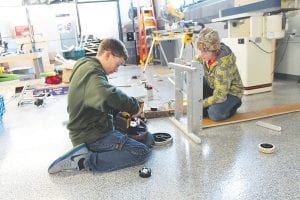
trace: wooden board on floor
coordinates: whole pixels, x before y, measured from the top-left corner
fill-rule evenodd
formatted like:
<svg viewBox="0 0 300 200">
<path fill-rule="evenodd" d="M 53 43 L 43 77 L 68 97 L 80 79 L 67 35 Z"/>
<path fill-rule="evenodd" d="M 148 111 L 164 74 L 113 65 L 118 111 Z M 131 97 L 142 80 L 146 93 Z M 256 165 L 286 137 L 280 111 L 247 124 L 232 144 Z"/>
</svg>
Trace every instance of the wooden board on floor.
<svg viewBox="0 0 300 200">
<path fill-rule="evenodd" d="M 220 126 L 236 123 L 259 119 L 269 117 L 300 111 L 300 103 L 292 103 L 294 104 L 279 105 L 275 105 L 275 106 L 257 111 L 242 113 L 236 113 L 235 115 L 228 119 L 223 121 L 217 122 L 215 122 L 207 118 L 203 119 L 202 123 L 202 127 L 205 128 Z M 172 109 L 165 109 L 167 110 L 159 111 L 145 111 L 145 117 L 148 119 L 155 118 L 166 117 L 170 116 L 174 114 L 174 110 Z"/>
<path fill-rule="evenodd" d="M 228 119 L 223 121 L 217 122 L 215 122 L 207 118 L 203 119 L 202 123 L 202 127 L 205 128 L 213 127 L 242 122 L 247 121 L 264 118 L 274 116 L 280 115 L 288 113 L 296 112 L 300 111 L 300 103 L 293 103 L 295 104 L 279 105 L 278 105 L 268 108 L 257 111 L 242 113 L 236 113 L 235 115 Z"/>
</svg>

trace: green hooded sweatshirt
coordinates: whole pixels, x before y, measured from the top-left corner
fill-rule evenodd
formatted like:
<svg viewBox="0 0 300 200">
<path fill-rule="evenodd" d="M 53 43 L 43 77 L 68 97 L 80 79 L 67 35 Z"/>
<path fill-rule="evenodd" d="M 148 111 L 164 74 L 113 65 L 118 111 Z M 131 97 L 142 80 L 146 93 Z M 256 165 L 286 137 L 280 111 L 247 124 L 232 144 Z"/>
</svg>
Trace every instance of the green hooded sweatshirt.
<svg viewBox="0 0 300 200">
<path fill-rule="evenodd" d="M 69 121 L 68 126 L 69 132 L 69 136 L 74 146 L 83 143 L 92 143 L 101 138 L 107 135 L 110 131 L 114 130 L 113 120 L 113 116 L 112 114 L 118 111 L 124 111 L 135 115 L 139 110 L 139 105 L 136 99 L 128 96 L 120 90 L 108 83 L 108 79 L 104 70 L 100 62 L 95 58 L 86 57 L 79 60 L 75 64 L 73 72 L 70 78 L 70 83 L 68 97 L 68 105 L 67 110 L 69 114 Z"/>
<path fill-rule="evenodd" d="M 238 69 L 236 65 L 236 58 L 230 48 L 223 43 L 221 43 L 221 49 L 219 53 L 217 62 L 213 65 L 209 67 L 206 62 L 204 62 L 200 56 L 196 59 L 203 64 L 204 73 L 209 85 L 213 90 L 213 95 L 203 100 L 203 107 L 205 108 L 217 103 L 221 103 L 226 100 L 228 93 L 241 99 L 243 95 L 243 85 Z"/>
</svg>

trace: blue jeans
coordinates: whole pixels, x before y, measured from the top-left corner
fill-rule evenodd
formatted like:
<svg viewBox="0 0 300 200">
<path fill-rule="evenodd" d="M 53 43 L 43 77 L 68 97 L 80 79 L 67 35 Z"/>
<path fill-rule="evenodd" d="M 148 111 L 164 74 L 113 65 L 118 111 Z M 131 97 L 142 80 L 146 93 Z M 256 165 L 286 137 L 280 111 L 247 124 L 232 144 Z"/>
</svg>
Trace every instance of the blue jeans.
<svg viewBox="0 0 300 200">
<path fill-rule="evenodd" d="M 217 103 L 212 105 L 208 107 L 203 109 L 203 117 L 208 117 L 212 120 L 215 121 L 219 121 L 224 120 L 234 115 L 239 107 L 241 106 L 241 99 L 237 97 L 230 94 L 228 94 L 226 99 L 225 101 L 221 103 Z M 204 77 L 203 82 L 203 99 L 208 98 L 208 97 L 213 95 L 213 91 L 209 86 L 206 79 Z"/>
<path fill-rule="evenodd" d="M 149 147 L 142 143 L 130 138 L 127 136 L 116 130 L 109 132 L 105 137 L 98 140 L 91 144 L 86 144 L 90 152 L 84 162 L 84 165 L 86 169 L 100 172 L 111 171 L 127 167 L 141 164 L 145 162 L 151 153 L 151 149 Z M 149 144 L 153 142 L 146 141 L 145 143 Z M 148 137 L 150 141 L 154 137 L 149 137 Z"/>
</svg>

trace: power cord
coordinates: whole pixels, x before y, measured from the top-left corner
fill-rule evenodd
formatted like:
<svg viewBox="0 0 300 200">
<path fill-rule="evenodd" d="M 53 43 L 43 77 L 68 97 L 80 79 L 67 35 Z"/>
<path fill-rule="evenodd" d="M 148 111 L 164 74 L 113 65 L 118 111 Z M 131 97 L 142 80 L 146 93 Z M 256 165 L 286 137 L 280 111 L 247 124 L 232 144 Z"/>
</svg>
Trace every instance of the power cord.
<svg viewBox="0 0 300 200">
<path fill-rule="evenodd" d="M 265 53 L 270 54 L 275 52 L 285 43 L 283 42 L 279 45 L 272 51 L 268 51 L 264 49 L 260 46 L 254 41 L 249 39 L 249 42 L 252 43 L 258 48 Z M 290 34 L 286 42 L 286 44 L 291 36 L 291 34 Z"/>
<path fill-rule="evenodd" d="M 275 52 L 284 44 L 286 44 L 283 52 L 278 62 L 275 66 L 273 71 L 272 71 L 271 75 L 273 75 L 275 71 L 278 67 L 282 61 L 286 53 L 287 48 L 289 39 L 295 35 L 295 33 L 290 33 L 286 41 L 282 41 L 280 45 L 279 45 L 272 51 L 267 51 L 260 46 L 254 41 L 253 40 L 249 40 L 249 42 L 253 43 L 255 46 L 265 53 L 270 54 Z"/>
</svg>

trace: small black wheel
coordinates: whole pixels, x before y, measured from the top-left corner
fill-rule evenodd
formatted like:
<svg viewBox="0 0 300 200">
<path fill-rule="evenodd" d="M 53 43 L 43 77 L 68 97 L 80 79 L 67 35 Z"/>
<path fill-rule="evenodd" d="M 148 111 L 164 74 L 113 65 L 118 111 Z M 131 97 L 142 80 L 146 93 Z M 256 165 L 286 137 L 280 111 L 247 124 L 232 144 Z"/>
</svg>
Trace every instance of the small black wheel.
<svg viewBox="0 0 300 200">
<path fill-rule="evenodd" d="M 139 176 L 143 178 L 147 178 L 151 176 L 151 169 L 146 167 L 143 167 L 143 168 L 139 170 Z"/>
<path fill-rule="evenodd" d="M 173 142 L 173 139 L 171 135 L 167 133 L 154 133 L 153 135 L 152 133 L 154 140 L 154 146 L 161 146 L 169 144 Z"/>
<path fill-rule="evenodd" d="M 43 99 L 36 99 L 34 102 L 35 105 L 37 106 L 41 106 L 43 103 Z"/>
</svg>

